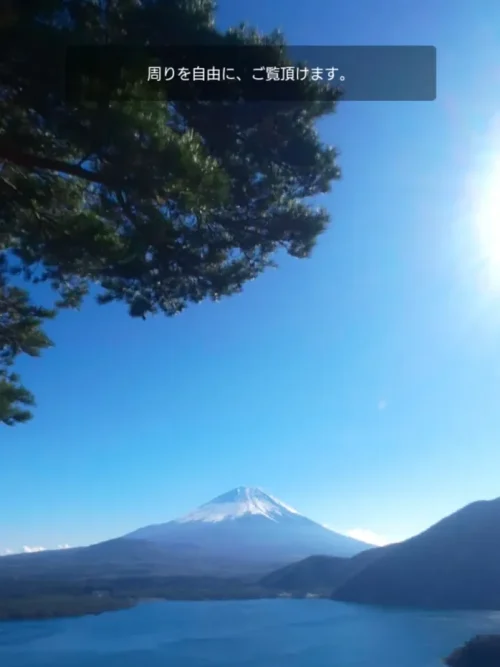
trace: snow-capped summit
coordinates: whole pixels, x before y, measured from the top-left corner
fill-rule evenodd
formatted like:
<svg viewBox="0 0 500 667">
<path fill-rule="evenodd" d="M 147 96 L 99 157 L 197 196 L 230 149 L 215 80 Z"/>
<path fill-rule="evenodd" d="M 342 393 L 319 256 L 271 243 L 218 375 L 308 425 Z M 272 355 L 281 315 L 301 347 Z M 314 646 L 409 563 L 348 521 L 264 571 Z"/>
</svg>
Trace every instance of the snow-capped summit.
<svg viewBox="0 0 500 667">
<path fill-rule="evenodd" d="M 269 563 L 284 564 L 312 555 L 352 556 L 366 549 L 369 545 L 333 531 L 304 516 L 291 507 L 260 489 L 251 487 L 239 487 L 217 497 L 184 516 L 166 523 L 147 526 L 127 535 L 126 539 L 138 539 L 159 543 L 176 551 L 187 549 L 198 558 L 208 558 L 223 562 Z"/>
<path fill-rule="evenodd" d="M 246 515 L 259 515 L 273 521 L 277 521 L 287 515 L 298 515 L 298 512 L 281 501 L 266 493 L 259 488 L 251 487 L 238 487 L 217 497 L 188 514 L 176 520 L 176 523 L 185 523 L 195 521 L 214 523 L 241 518 Z"/>
</svg>

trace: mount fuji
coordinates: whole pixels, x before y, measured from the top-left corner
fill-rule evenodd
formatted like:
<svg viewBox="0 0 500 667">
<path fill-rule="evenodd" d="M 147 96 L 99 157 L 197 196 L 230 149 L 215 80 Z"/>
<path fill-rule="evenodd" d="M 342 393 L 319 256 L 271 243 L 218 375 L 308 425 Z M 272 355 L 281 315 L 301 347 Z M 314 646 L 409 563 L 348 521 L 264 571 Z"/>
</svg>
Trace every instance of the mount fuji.
<svg viewBox="0 0 500 667">
<path fill-rule="evenodd" d="M 350 557 L 372 546 L 333 531 L 304 516 L 288 505 L 258 488 L 239 487 L 214 499 L 182 517 L 166 523 L 147 526 L 127 535 L 123 539 L 144 541 L 171 548 L 178 553 L 184 549 L 213 561 L 252 564 L 263 566 L 292 562 L 315 554 Z"/>
<path fill-rule="evenodd" d="M 32 580 L 76 582 L 112 580 L 116 582 L 125 578 L 127 587 L 134 581 L 171 577 L 191 578 L 208 577 L 228 580 L 235 577 L 258 577 L 284 566 L 314 555 L 348 557 L 369 549 L 370 545 L 332 531 L 309 519 L 279 500 L 256 488 L 239 487 L 216 498 L 183 517 L 166 523 L 144 527 L 127 535 L 84 547 L 0 557 L 0 590 L 5 579 L 19 583 L 20 579 Z M 214 588 L 220 594 L 220 583 Z"/>
</svg>

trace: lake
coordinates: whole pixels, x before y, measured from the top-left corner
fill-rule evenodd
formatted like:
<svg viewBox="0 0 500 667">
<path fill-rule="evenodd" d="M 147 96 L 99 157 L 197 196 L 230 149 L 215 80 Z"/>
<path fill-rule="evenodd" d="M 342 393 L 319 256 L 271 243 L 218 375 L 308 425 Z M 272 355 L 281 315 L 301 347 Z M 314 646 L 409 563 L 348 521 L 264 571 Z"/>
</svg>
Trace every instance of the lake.
<svg viewBox="0 0 500 667">
<path fill-rule="evenodd" d="M 133 609 L 80 618 L 0 623 L 0 666 L 5 667 L 177 667 L 440 667 L 442 657 L 475 634 L 500 631 L 500 612 L 425 612 L 380 609 L 312 599 L 308 600 L 274 600 L 211 602 L 146 602 Z"/>
</svg>

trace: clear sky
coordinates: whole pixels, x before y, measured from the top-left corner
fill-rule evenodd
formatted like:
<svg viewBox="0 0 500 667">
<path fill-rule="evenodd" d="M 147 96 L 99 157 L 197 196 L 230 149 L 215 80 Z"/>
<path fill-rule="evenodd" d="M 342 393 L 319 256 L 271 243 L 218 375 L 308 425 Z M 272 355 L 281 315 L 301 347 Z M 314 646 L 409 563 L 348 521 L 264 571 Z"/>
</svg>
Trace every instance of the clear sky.
<svg viewBox="0 0 500 667">
<path fill-rule="evenodd" d="M 40 359 L 19 364 L 24 381 L 38 396 L 36 418 L 28 425 L 0 431 L 0 550 L 86 544 L 115 536 L 149 523 L 169 520 L 237 485 L 260 486 L 312 518 L 341 531 L 363 528 L 391 540 L 406 538 L 470 501 L 500 496 L 500 120 L 500 53 L 498 0 L 353 0 L 349 2 L 272 0 L 247 3 L 222 0 L 219 18 L 224 25 L 247 20 L 265 31 L 281 26 L 291 44 L 432 44 L 438 48 L 438 101 L 431 103 L 346 103 L 320 128 L 325 140 L 339 147 L 343 179 L 325 201 L 334 221 L 309 261 L 288 260 L 244 289 L 242 294 L 217 304 L 205 303 L 172 320 L 133 321 L 118 304 L 101 308 L 88 302 L 81 312 L 64 313 L 48 330 L 57 345 Z"/>
</svg>

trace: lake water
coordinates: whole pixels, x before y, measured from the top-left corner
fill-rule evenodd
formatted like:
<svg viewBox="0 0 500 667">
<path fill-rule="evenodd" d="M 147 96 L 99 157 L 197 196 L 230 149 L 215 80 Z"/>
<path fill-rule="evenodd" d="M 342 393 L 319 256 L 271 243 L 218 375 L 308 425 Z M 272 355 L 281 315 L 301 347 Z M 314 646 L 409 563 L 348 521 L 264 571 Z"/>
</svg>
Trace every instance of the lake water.
<svg viewBox="0 0 500 667">
<path fill-rule="evenodd" d="M 422 612 L 379 609 L 312 599 L 308 600 L 270 600 L 235 602 L 157 602 L 145 603 L 133 609 L 88 617 L 30 622 L 0 623 L 0 666 L 8 667 L 440 667 L 442 657 L 475 634 L 500 631 L 500 612 Z"/>
</svg>

